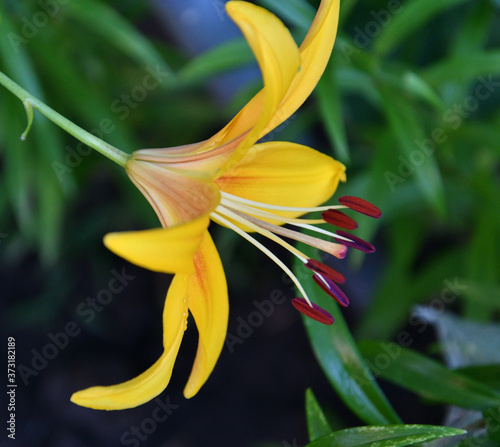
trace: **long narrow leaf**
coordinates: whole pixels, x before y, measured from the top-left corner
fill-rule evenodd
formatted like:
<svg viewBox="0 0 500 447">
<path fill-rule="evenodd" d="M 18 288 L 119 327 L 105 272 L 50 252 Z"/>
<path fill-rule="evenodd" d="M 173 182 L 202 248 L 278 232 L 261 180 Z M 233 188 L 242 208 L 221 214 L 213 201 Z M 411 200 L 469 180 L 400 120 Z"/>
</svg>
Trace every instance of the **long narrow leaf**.
<svg viewBox="0 0 500 447">
<path fill-rule="evenodd" d="M 500 72 L 500 51 L 496 50 L 492 50 L 479 53 L 469 53 L 451 58 L 441 60 L 433 65 L 423 70 L 419 75 L 432 86 L 438 86 L 445 82 L 450 80 L 459 81 L 471 81 L 476 80 L 484 85 L 483 94 L 491 93 L 499 87 L 500 83 L 492 74 Z"/>
<path fill-rule="evenodd" d="M 288 0 L 284 2 L 280 0 L 260 0 L 261 4 L 268 9 L 278 14 L 278 15 L 292 24 L 307 30 L 310 26 L 314 18 L 315 12 L 314 8 L 305 0 Z"/>
<path fill-rule="evenodd" d="M 396 95 L 385 86 L 381 86 L 380 90 L 382 97 L 382 105 L 390 127 L 399 144 L 401 152 L 401 163 L 405 164 L 405 179 L 409 177 L 414 176 L 423 194 L 438 215 L 444 216 L 445 212 L 444 190 L 440 172 L 434 154 L 437 144 L 431 139 L 426 137 L 419 123 L 415 110 L 403 97 Z"/>
<path fill-rule="evenodd" d="M 500 364 L 493 364 L 491 365 L 484 365 L 470 366 L 457 369 L 455 371 L 461 374 L 499 391 L 500 391 Z"/>
<path fill-rule="evenodd" d="M 335 157 L 340 161 L 346 163 L 350 161 L 349 149 L 344 124 L 340 92 L 337 79 L 333 70 L 333 64 L 329 64 L 322 78 L 315 89 L 315 95 L 318 99 L 319 108 L 320 114 L 328 136 L 332 145 Z"/>
<path fill-rule="evenodd" d="M 38 115 L 34 119 L 32 133 L 27 138 L 33 138 L 33 150 L 28 155 L 18 156 L 26 148 L 21 148 L 22 143 L 11 146 L 10 151 L 22 150 L 17 154 L 10 154 L 10 160 L 19 163 L 16 170 L 11 178 L 10 185 L 14 182 L 21 187 L 24 195 L 32 189 L 37 207 L 29 222 L 35 229 L 33 236 L 37 239 L 42 259 L 44 263 L 53 263 L 56 259 L 60 248 L 59 239 L 61 230 L 64 200 L 63 189 L 54 173 L 53 162 L 60 162 L 62 159 L 60 135 L 55 127 L 46 119 Z M 37 97 L 43 100 L 42 88 L 24 46 L 15 46 L 9 37 L 16 33 L 0 6 L 0 15 L 3 19 L 0 40 L 0 59 L 3 60 L 9 74 L 18 82 Z M 18 206 L 18 216 L 23 220 L 28 216 L 21 217 L 26 205 L 26 197 L 17 195 L 15 191 L 10 191 L 19 199 Z M 27 227 L 28 222 L 21 222 L 21 227 Z"/>
<path fill-rule="evenodd" d="M 390 425 L 383 426 L 359 427 L 338 431 L 308 444 L 307 447 L 355 447 L 359 446 L 368 447 L 403 447 L 435 439 L 460 435 L 467 432 L 464 430 L 446 427 L 426 425 Z"/>
<path fill-rule="evenodd" d="M 493 389 L 476 381 L 449 369 L 437 362 L 412 350 L 402 347 L 395 343 L 381 343 L 377 341 L 364 341 L 359 344 L 359 349 L 366 359 L 373 372 L 381 377 L 422 396 L 435 401 L 472 409 L 483 409 L 500 405 L 500 393 Z"/>
<path fill-rule="evenodd" d="M 301 282 L 309 296 L 319 305 L 331 313 L 335 320 L 334 325 L 326 326 L 308 318 L 304 319 L 309 338 L 317 358 L 323 370 L 330 382 L 344 402 L 355 414 L 367 423 L 379 425 L 399 423 L 400 419 L 394 411 L 372 376 L 359 353 L 355 343 L 338 307 L 329 296 L 322 292 L 308 273 L 305 277 L 303 263 L 297 262 L 295 270 L 297 275 L 301 278 Z M 313 248 L 300 244 L 299 249 L 306 254 L 313 256 Z"/>
<path fill-rule="evenodd" d="M 145 37 L 106 3 L 96 0 L 81 0 L 69 2 L 65 5 L 66 10 L 72 17 L 91 29 L 117 48 L 122 52 L 138 62 L 141 65 L 147 66 L 167 74 L 166 81 L 161 85 L 165 87 L 174 81 L 174 74 L 172 70 L 165 61 L 149 40 Z"/>
<path fill-rule="evenodd" d="M 329 435 L 333 431 L 313 393 L 311 389 L 306 390 L 306 409 L 308 429 L 309 437 L 311 441 L 315 440 L 324 436 Z"/>
<path fill-rule="evenodd" d="M 413 1 L 404 3 L 392 13 L 389 11 L 385 10 L 386 17 L 379 13 L 378 23 L 381 24 L 381 31 L 374 44 L 375 50 L 381 54 L 387 54 L 408 37 L 418 30 L 434 17 L 446 10 L 470 0 L 443 0 L 439 1 L 431 0 L 411 0 Z"/>
<path fill-rule="evenodd" d="M 201 82 L 212 76 L 228 70 L 238 68 L 244 65 L 250 64 L 256 62 L 245 40 L 241 38 L 236 38 L 208 50 L 193 59 L 178 72 L 178 79 L 184 84 L 192 84 Z"/>
</svg>

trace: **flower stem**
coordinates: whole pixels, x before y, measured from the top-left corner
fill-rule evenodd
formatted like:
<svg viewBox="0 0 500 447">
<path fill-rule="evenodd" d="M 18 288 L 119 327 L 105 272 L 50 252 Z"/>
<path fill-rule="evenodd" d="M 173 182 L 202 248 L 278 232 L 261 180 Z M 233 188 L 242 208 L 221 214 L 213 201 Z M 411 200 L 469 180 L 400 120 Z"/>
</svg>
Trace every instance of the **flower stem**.
<svg viewBox="0 0 500 447">
<path fill-rule="evenodd" d="M 116 163 L 124 167 L 130 155 L 120 150 L 81 128 L 61 115 L 33 96 L 13 81 L 0 71 L 0 83 L 22 101 L 25 107 L 28 117 L 28 131 L 31 124 L 32 116 L 29 112 L 33 107 L 61 128 L 79 140 Z M 27 131 L 24 131 L 22 138 L 26 136 Z"/>
</svg>

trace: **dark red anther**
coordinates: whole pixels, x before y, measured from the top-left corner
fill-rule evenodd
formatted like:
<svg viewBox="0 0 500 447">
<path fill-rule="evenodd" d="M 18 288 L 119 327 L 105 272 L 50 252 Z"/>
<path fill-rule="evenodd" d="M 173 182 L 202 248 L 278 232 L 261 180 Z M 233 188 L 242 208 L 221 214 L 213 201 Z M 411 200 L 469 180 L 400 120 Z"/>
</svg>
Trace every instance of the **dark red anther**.
<svg viewBox="0 0 500 447">
<path fill-rule="evenodd" d="M 344 275 L 343 275 L 332 268 L 314 259 L 308 259 L 304 266 L 315 272 L 336 282 L 341 284 L 345 283 L 345 279 Z"/>
<path fill-rule="evenodd" d="M 349 241 L 342 239 L 337 240 L 342 244 L 354 248 L 367 253 L 372 253 L 376 251 L 375 247 L 371 244 L 367 242 L 360 238 L 348 233 L 341 230 L 337 230 L 336 233 L 341 236 L 350 239 Z"/>
<path fill-rule="evenodd" d="M 336 302 L 340 304 L 341 306 L 346 307 L 349 305 L 349 299 L 339 287 L 332 281 L 328 278 L 321 276 L 320 278 L 317 274 L 313 275 L 313 279 L 318 286 L 325 292 L 333 298 L 334 298 Z"/>
<path fill-rule="evenodd" d="M 312 308 L 304 298 L 299 297 L 291 300 L 293 305 L 298 311 L 311 318 L 319 322 L 327 325 L 331 325 L 334 321 L 333 317 L 326 311 L 312 302 Z"/>
<path fill-rule="evenodd" d="M 375 218 L 381 217 L 382 213 L 380 209 L 366 200 L 357 197 L 351 196 L 344 196 L 337 199 L 341 204 L 353 210 L 358 212 L 369 216 Z"/>
<path fill-rule="evenodd" d="M 355 230 L 358 226 L 357 222 L 353 219 L 344 213 L 340 211 L 331 209 L 326 211 L 322 213 L 322 217 L 326 222 L 335 226 L 349 230 Z"/>
</svg>

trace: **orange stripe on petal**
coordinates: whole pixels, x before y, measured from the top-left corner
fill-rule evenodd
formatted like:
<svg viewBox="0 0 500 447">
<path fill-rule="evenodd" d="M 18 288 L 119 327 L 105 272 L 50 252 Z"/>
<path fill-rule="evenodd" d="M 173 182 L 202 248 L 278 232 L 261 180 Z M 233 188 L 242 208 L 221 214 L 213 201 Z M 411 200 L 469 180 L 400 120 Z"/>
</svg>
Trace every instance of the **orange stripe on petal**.
<svg viewBox="0 0 500 447">
<path fill-rule="evenodd" d="M 154 163 L 140 160 L 141 152 L 137 151 L 132 159 L 127 162 L 126 171 L 132 181 L 144 195 L 155 211 L 163 227 L 168 227 L 187 222 L 210 212 L 216 207 L 220 199 L 218 190 L 211 182 L 211 178 L 205 178 L 203 172 L 195 170 L 195 162 L 191 170 L 183 169 L 169 163 Z"/>
<path fill-rule="evenodd" d="M 199 344 L 192 372 L 184 390 L 185 398 L 193 397 L 209 377 L 221 353 L 226 336 L 229 310 L 227 286 L 223 268 L 218 253 L 210 236 L 207 231 L 199 248 L 194 258 L 196 273 L 190 276 L 189 283 L 189 308 L 195 320 L 199 335 Z"/>
</svg>

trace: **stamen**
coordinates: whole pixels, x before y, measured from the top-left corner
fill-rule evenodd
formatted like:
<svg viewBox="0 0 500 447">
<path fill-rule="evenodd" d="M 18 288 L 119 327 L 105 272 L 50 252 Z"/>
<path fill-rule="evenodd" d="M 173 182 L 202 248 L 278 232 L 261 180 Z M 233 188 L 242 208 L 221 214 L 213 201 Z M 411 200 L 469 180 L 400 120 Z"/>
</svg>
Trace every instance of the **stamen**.
<svg viewBox="0 0 500 447">
<path fill-rule="evenodd" d="M 289 268 L 266 247 L 236 225 L 231 222 L 215 212 L 211 212 L 211 217 L 218 223 L 227 227 L 231 229 L 241 236 L 247 240 L 264 253 L 278 265 L 290 278 L 293 281 L 297 288 L 304 297 L 303 301 L 309 305 L 313 306 L 304 289 L 297 278 Z"/>
<path fill-rule="evenodd" d="M 342 244 L 343 244 L 349 247 L 354 248 L 367 253 L 372 253 L 376 251 L 375 247 L 371 244 L 367 242 L 360 238 L 348 233 L 341 230 L 337 230 L 337 234 L 342 237 L 348 240 L 342 239 Z"/>
<path fill-rule="evenodd" d="M 341 284 L 345 283 L 345 279 L 344 275 L 338 272 L 332 268 L 314 259 L 308 259 L 304 266 L 315 272 L 325 277 L 325 276 L 336 282 Z"/>
<path fill-rule="evenodd" d="M 324 276 L 318 274 L 314 274 L 313 279 L 320 288 L 329 295 L 334 298 L 336 302 L 340 304 L 341 306 L 346 307 L 349 305 L 349 299 L 339 287 L 331 280 L 327 277 L 322 277 Z"/>
<path fill-rule="evenodd" d="M 334 243 L 313 237 L 266 222 L 245 214 L 244 219 L 254 223 L 256 225 L 269 231 L 294 240 L 305 243 L 313 247 L 317 248 L 338 258 L 341 259 L 345 258 L 347 252 L 346 245 L 343 240 L 342 244 Z M 300 226 L 305 226 L 305 224 L 296 224 Z M 234 213 L 241 214 L 235 210 Z M 316 230 L 320 230 L 317 227 Z"/>
<path fill-rule="evenodd" d="M 343 196 L 338 199 L 339 202 L 349 208 L 360 213 L 367 215 L 374 218 L 378 218 L 381 217 L 382 213 L 380 209 L 366 200 L 357 197 L 351 196 Z"/>
<path fill-rule="evenodd" d="M 326 222 L 335 226 L 349 230 L 355 230 L 358 226 L 357 222 L 349 216 L 342 212 L 337 210 L 330 209 L 327 211 L 322 213 L 322 217 Z"/>
<path fill-rule="evenodd" d="M 306 212 L 325 211 L 331 209 L 340 209 L 349 208 L 348 206 L 340 205 L 328 205 L 316 207 L 293 207 L 274 205 L 269 204 L 251 200 L 243 198 L 221 191 L 221 196 L 237 202 L 243 203 L 260 208 L 275 210 L 279 211 L 302 212 Z"/>
<path fill-rule="evenodd" d="M 302 228 L 310 230 L 314 232 L 323 234 L 330 237 L 337 238 L 338 238 L 338 235 L 322 228 L 313 225 L 302 223 L 295 223 L 297 224 L 292 223 L 291 225 Z M 323 221 L 320 223 L 324 223 Z"/>
<path fill-rule="evenodd" d="M 258 209 L 252 206 L 246 205 L 235 201 L 222 198 L 220 203 L 226 207 L 241 211 L 246 214 L 257 216 L 276 221 L 284 223 L 292 224 L 296 223 L 297 224 L 305 223 L 314 224 L 318 224 L 325 223 L 323 219 L 294 218 L 292 218 L 278 215 L 270 212 Z"/>
<path fill-rule="evenodd" d="M 250 216 L 229 209 L 223 206 L 220 206 L 215 210 L 234 220 L 252 229 L 262 235 L 275 242 L 283 247 L 299 258 L 302 262 L 306 262 L 307 256 L 299 250 L 290 244 L 286 242 L 277 236 L 272 232 L 264 228 L 260 225 L 257 224 L 262 221 L 255 219 L 250 219 Z"/>
<path fill-rule="evenodd" d="M 303 298 L 293 298 L 292 301 L 293 306 L 300 312 L 309 317 L 319 322 L 324 324 L 329 325 L 333 324 L 334 320 L 332 316 L 326 311 L 314 303 L 310 306 Z"/>
</svg>

